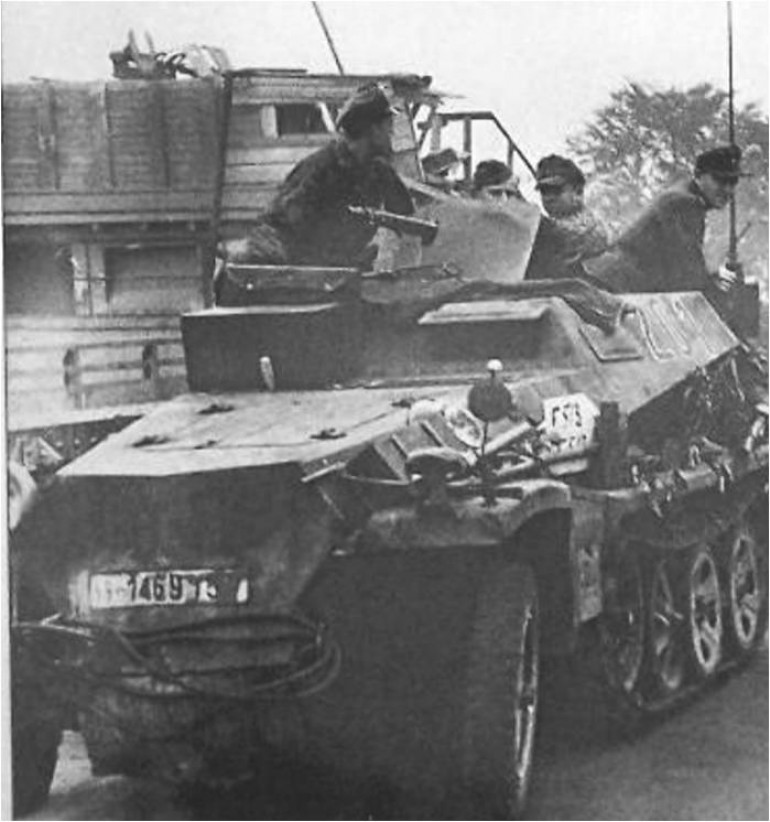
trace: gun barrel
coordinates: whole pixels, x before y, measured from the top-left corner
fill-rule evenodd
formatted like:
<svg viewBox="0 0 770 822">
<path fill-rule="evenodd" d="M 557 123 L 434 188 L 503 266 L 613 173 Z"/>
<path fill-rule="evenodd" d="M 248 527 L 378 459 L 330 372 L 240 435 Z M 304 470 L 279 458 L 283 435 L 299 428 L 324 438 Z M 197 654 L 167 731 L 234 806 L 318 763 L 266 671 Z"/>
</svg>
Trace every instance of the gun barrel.
<svg viewBox="0 0 770 822">
<path fill-rule="evenodd" d="M 420 237 L 423 245 L 429 245 L 435 240 L 438 230 L 438 224 L 432 221 L 399 215 L 388 211 L 355 206 L 348 206 L 349 213 L 379 227 L 385 227 L 403 233 Z"/>
</svg>

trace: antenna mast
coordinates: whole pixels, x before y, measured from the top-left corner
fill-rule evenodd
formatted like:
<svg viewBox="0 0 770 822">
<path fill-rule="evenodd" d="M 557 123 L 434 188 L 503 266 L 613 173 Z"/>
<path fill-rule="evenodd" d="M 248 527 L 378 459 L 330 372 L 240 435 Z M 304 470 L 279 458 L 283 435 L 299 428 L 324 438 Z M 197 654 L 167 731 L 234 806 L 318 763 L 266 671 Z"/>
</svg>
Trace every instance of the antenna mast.
<svg viewBox="0 0 770 822">
<path fill-rule="evenodd" d="M 727 0 L 728 63 L 728 114 L 729 142 L 731 146 L 735 146 L 735 123 L 734 100 L 733 54 L 732 4 L 731 0 Z M 739 271 L 737 248 L 736 213 L 735 190 L 733 189 L 730 194 L 729 205 L 729 233 L 728 264 L 731 269 Z"/>
<path fill-rule="evenodd" d="M 331 51 L 339 73 L 339 74 L 344 76 L 345 72 L 339 57 L 332 38 L 321 12 L 318 2 L 313 1 L 311 4 L 321 26 L 327 42 Z"/>
</svg>

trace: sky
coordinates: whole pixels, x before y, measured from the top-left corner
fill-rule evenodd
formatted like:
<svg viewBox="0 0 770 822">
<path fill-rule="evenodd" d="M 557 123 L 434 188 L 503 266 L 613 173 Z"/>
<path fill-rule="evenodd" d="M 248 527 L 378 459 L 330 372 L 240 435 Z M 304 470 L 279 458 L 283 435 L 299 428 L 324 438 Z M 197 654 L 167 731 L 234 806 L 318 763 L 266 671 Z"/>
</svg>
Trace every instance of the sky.
<svg viewBox="0 0 770 822">
<path fill-rule="evenodd" d="M 320 2 L 345 70 L 351 73 L 405 71 L 432 75 L 435 87 L 460 95 L 447 108 L 493 109 L 533 162 L 542 154 L 565 150 L 565 138 L 579 130 L 626 80 L 642 81 L 658 88 L 688 88 L 703 81 L 727 88 L 727 3 L 721 0 L 511 0 L 460 2 L 361 2 Z M 280 2 L 18 2 L 3 0 L 0 7 L 3 82 L 26 80 L 31 76 L 75 80 L 107 79 L 111 73 L 108 53 L 125 45 L 130 27 L 144 44 L 144 31 L 150 31 L 157 49 L 169 49 L 193 42 L 224 47 L 235 67 L 301 67 L 313 71 L 336 72 L 334 62 L 310 2 L 295 0 Z M 768 3 L 764 0 L 733 0 L 734 66 L 737 105 L 753 102 L 768 113 Z"/>
</svg>

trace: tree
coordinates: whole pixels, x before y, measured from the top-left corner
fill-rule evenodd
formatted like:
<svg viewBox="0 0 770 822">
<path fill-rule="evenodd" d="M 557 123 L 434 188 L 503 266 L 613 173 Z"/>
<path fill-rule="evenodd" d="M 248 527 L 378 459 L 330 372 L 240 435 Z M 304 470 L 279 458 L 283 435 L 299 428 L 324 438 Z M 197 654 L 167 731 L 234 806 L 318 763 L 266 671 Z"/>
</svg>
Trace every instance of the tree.
<svg viewBox="0 0 770 822">
<path fill-rule="evenodd" d="M 697 153 L 729 141 L 729 94 L 705 82 L 684 91 L 673 87 L 660 91 L 642 83 L 629 81 L 623 88 L 611 93 L 609 104 L 598 111 L 582 131 L 568 140 L 569 149 L 594 176 L 587 194 L 588 202 L 616 231 L 628 226 L 644 206 L 660 191 L 691 170 Z M 735 111 L 735 140 L 744 150 L 744 167 L 753 175 L 739 182 L 736 197 L 739 233 L 744 231 L 738 252 L 748 273 L 759 277 L 766 289 L 768 258 L 767 214 L 768 210 L 768 121 L 755 104 L 750 103 Z M 707 257 L 714 267 L 725 258 L 729 233 L 727 210 L 709 219 L 706 247 Z"/>
</svg>

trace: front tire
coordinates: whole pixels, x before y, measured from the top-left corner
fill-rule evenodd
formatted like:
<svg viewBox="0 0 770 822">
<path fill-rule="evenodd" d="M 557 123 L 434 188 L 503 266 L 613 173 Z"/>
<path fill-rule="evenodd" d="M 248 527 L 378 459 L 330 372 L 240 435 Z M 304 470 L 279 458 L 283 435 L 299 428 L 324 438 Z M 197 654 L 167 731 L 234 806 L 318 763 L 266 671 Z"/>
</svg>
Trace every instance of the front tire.
<svg viewBox="0 0 770 822">
<path fill-rule="evenodd" d="M 480 590 L 470 649 L 464 741 L 464 784 L 470 819 L 516 819 L 525 808 L 532 770 L 538 701 L 540 651 L 539 646 L 539 614 L 536 581 L 530 568 L 518 564 L 507 567 L 484 582 Z"/>
<path fill-rule="evenodd" d="M 17 682 L 13 686 L 12 705 L 12 791 L 13 817 L 17 818 L 29 814 L 44 804 L 48 797 L 56 766 L 59 746 L 62 738 L 61 724 L 45 710 L 44 700 L 32 684 Z"/>
</svg>

